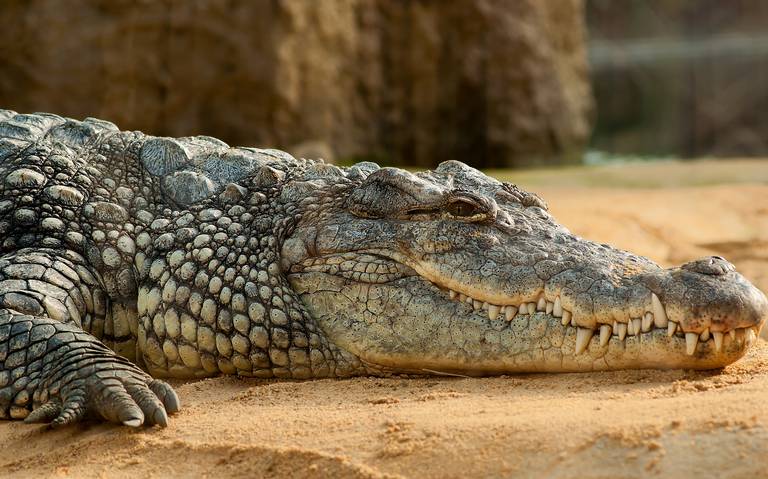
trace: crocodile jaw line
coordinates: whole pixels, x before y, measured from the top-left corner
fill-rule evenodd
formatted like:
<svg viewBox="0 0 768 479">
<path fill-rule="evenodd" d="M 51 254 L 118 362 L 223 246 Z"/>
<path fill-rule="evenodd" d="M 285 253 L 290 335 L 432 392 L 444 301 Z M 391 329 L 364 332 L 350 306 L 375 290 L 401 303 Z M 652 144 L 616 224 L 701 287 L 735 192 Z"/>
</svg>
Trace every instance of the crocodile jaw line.
<svg viewBox="0 0 768 479">
<path fill-rule="evenodd" d="M 540 340 L 525 338 L 525 348 L 533 350 L 548 347 L 557 351 L 549 356 L 532 354 L 532 360 L 507 359 L 496 350 L 494 360 L 460 356 L 451 360 L 444 360 L 425 351 L 423 356 L 397 352 L 398 345 L 388 345 L 381 350 L 380 345 L 372 345 L 360 336 L 347 340 L 343 339 L 349 325 L 345 325 L 343 334 L 339 335 L 338 323 L 332 320 L 327 331 L 331 337 L 339 338 L 339 345 L 347 348 L 375 367 L 404 371 L 432 370 L 472 375 L 524 371 L 545 371 L 549 372 L 646 368 L 682 368 L 705 369 L 722 366 L 740 358 L 756 340 L 761 324 L 715 332 L 708 327 L 700 331 L 686 331 L 684 325 L 670 319 L 662 302 L 655 293 L 649 292 L 643 314 L 625 321 L 617 319 L 609 323 L 596 322 L 591 318 L 577 318 L 564 305 L 560 295 L 552 295 L 544 291 L 532 292 L 528 300 L 516 302 L 507 297 L 488 292 L 469 294 L 470 288 L 457 287 L 455 282 L 442 281 L 438 271 L 424 263 L 409 261 L 413 276 L 396 275 L 379 283 L 360 282 L 360 276 L 350 279 L 314 270 L 312 284 L 343 281 L 338 291 L 358 287 L 370 291 L 392 289 L 391 282 L 412 281 L 421 283 L 432 300 L 449 305 L 470 330 L 480 324 L 503 336 L 507 331 L 511 342 L 542 329 L 550 336 L 560 340 Z M 302 298 L 326 326 L 323 310 L 327 309 L 327 303 L 319 308 L 314 308 L 325 291 L 315 290 L 310 294 L 303 294 Z M 300 272 L 291 282 L 300 294 L 306 289 Z M 332 287 L 328 292 L 335 302 L 338 297 Z M 456 289 L 444 287 L 445 282 Z"/>
</svg>

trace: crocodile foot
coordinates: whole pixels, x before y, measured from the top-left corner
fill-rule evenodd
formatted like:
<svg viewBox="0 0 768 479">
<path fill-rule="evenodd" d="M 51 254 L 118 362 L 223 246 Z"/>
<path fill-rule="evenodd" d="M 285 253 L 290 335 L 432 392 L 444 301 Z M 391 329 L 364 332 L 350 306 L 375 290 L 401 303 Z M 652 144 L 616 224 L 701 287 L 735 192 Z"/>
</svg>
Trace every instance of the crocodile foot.
<svg viewBox="0 0 768 479">
<path fill-rule="evenodd" d="M 52 429 L 75 423 L 87 418 L 104 420 L 134 427 L 158 425 L 165 428 L 168 424 L 168 415 L 177 412 L 180 406 L 179 399 L 175 392 L 167 383 L 152 378 L 134 366 L 116 358 L 113 365 L 101 361 L 96 367 L 77 371 L 77 377 L 58 390 L 55 384 L 49 387 L 46 400 L 35 407 L 24 421 L 28 423 L 48 423 Z M 46 397 L 45 390 L 41 396 Z"/>
</svg>

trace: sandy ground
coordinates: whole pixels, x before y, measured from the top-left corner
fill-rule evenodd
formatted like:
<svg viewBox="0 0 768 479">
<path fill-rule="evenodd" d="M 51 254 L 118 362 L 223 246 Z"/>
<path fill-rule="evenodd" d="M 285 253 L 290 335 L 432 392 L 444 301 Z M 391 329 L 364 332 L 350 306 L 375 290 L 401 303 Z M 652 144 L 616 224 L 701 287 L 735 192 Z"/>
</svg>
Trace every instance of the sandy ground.
<svg viewBox="0 0 768 479">
<path fill-rule="evenodd" d="M 768 477 L 768 342 L 762 340 L 745 358 L 721 371 L 637 371 L 551 375 L 526 375 L 478 379 L 450 378 L 373 378 L 288 382 L 220 378 L 175 384 L 185 406 L 167 429 L 130 430 L 103 424 L 83 425 L 56 432 L 17 423 L 0 423 L 0 475 L 23 477 L 493 477 L 615 478 L 630 477 Z M 686 168 L 679 165 L 636 165 L 626 169 L 626 176 L 609 169 L 561 171 L 548 176 L 528 171 L 518 181 L 545 196 L 555 216 L 577 234 L 639 252 L 667 265 L 709 254 L 722 254 L 764 290 L 768 290 L 768 162 L 744 162 L 724 167 L 719 163 L 699 164 Z M 705 172 L 706 181 L 690 181 L 693 170 Z M 595 183 L 594 179 L 607 174 L 614 179 Z"/>
</svg>

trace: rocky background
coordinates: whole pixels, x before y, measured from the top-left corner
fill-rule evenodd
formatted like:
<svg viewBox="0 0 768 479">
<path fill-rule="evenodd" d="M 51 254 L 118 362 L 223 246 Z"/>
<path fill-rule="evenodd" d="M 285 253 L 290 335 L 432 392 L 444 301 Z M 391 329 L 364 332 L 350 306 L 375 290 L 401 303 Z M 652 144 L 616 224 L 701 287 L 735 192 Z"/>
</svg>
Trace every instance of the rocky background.
<svg viewBox="0 0 768 479">
<path fill-rule="evenodd" d="M 300 156 L 334 157 L 343 161 L 370 159 L 388 164 L 431 166 L 448 159 L 459 159 L 479 167 L 501 167 L 579 160 L 589 134 L 593 107 L 586 62 L 582 0 L 467 0 L 447 2 L 440 0 L 185 0 L 3 0 L 0 4 L 0 106 L 23 112 L 48 111 L 76 118 L 91 116 L 109 119 L 124 129 L 137 129 L 156 135 L 178 136 L 204 134 L 218 137 L 231 144 L 280 147 Z"/>
<path fill-rule="evenodd" d="M 682 157 L 718 156 L 723 157 L 746 156 L 768 157 L 768 3 L 764 0 L 588 0 L 586 4 L 591 71 L 598 112 L 592 148 L 622 154 L 664 155 Z"/>
</svg>

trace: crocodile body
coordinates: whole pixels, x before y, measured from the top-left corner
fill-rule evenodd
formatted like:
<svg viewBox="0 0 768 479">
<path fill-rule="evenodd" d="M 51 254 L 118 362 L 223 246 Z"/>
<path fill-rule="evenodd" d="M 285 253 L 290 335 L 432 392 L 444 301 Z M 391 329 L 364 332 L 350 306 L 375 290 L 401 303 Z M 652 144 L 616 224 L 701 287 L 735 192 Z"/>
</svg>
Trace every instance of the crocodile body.
<svg viewBox="0 0 768 479">
<path fill-rule="evenodd" d="M 131 425 L 167 423 L 167 413 L 179 409 L 178 397 L 160 377 L 196 378 L 221 374 L 302 379 L 398 372 L 484 374 L 539 371 L 582 371 L 627 368 L 717 368 L 739 359 L 754 341 L 768 313 L 768 300 L 720 257 L 707 258 L 667 270 L 644 258 L 578 238 L 554 221 L 541 199 L 510 184 L 499 182 L 459 162 L 445 162 L 433 171 L 416 174 L 363 162 L 345 169 L 271 150 L 231 147 L 211 137 L 161 138 L 121 131 L 109 122 L 92 119 L 77 121 L 46 114 L 22 115 L 0 109 L 0 416 L 64 425 L 92 416 Z"/>
</svg>

